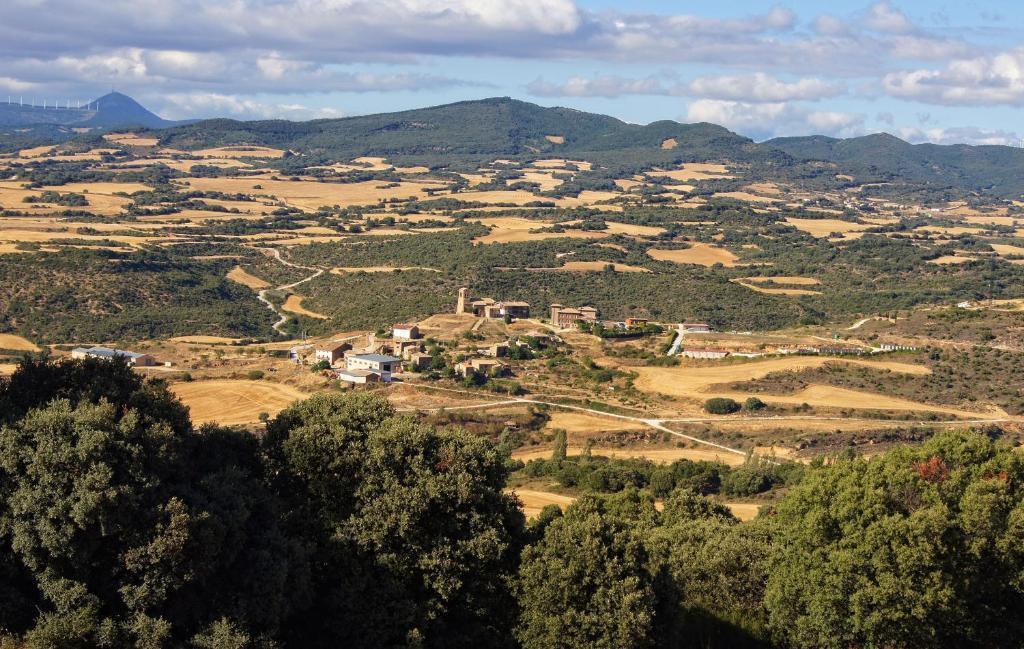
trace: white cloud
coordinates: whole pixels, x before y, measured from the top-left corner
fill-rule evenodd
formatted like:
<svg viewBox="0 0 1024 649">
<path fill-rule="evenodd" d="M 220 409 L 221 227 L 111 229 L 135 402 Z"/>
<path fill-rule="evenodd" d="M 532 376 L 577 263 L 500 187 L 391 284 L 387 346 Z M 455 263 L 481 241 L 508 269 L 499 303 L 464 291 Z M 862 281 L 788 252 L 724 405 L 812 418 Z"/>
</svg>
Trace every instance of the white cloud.
<svg viewBox="0 0 1024 649">
<path fill-rule="evenodd" d="M 841 137 L 848 137 L 862 134 L 865 116 L 849 113 L 826 111 L 814 111 L 802 106 L 783 102 L 769 103 L 751 103 L 706 99 L 701 99 L 690 103 L 686 117 L 687 121 L 716 123 L 757 139 L 788 135 L 806 135 L 810 132 Z"/>
<path fill-rule="evenodd" d="M 297 103 L 283 104 L 269 103 L 233 96 L 214 93 L 183 93 L 166 95 L 160 98 L 164 102 L 156 107 L 163 116 L 172 119 L 211 117 L 232 117 L 240 119 L 279 119 L 302 120 L 321 118 L 342 117 L 345 113 L 333 108 L 313 108 Z"/>
<path fill-rule="evenodd" d="M 600 97 L 611 98 L 626 95 L 660 95 L 669 94 L 669 90 L 663 86 L 659 80 L 653 77 L 634 79 L 608 75 L 591 78 L 579 77 L 571 77 L 562 83 L 552 83 L 539 78 L 527 85 L 527 89 L 532 95 L 544 97 Z"/>
<path fill-rule="evenodd" d="M 917 29 L 904 13 L 897 9 L 887 0 L 883 0 L 874 4 L 868 8 L 865 20 L 868 27 L 877 31 L 898 34 L 911 33 Z"/>
<path fill-rule="evenodd" d="M 528 84 L 527 89 L 532 95 L 546 97 L 600 97 L 611 98 L 627 95 L 654 95 L 695 96 L 704 98 L 751 102 L 779 102 L 795 100 L 815 100 L 844 94 L 845 86 L 839 83 L 833 83 L 814 78 L 805 78 L 787 81 L 760 72 L 748 75 L 700 77 L 689 82 L 674 81 L 667 84 L 657 77 L 631 78 L 612 75 L 606 75 L 589 78 L 574 76 L 561 83 L 553 83 L 540 78 Z"/>
<path fill-rule="evenodd" d="M 913 143 L 956 144 L 1016 146 L 1020 141 L 1019 135 L 1015 132 L 998 129 L 993 130 L 974 127 L 938 127 L 925 129 L 914 127 L 904 127 L 897 130 L 896 134 L 903 139 Z"/>
<path fill-rule="evenodd" d="M 955 105 L 985 105 L 1000 104 L 1019 105 L 1024 104 L 1024 46 L 1009 51 L 989 56 L 955 60 L 942 69 L 921 69 L 889 73 L 882 78 L 882 87 L 890 96 L 938 104 Z"/>
<path fill-rule="evenodd" d="M 845 89 L 842 84 L 828 82 L 814 78 L 804 78 L 789 82 L 759 72 L 751 75 L 735 76 L 701 77 L 687 84 L 689 93 L 704 98 L 751 102 L 782 102 L 794 100 L 813 100 L 841 95 Z"/>
</svg>

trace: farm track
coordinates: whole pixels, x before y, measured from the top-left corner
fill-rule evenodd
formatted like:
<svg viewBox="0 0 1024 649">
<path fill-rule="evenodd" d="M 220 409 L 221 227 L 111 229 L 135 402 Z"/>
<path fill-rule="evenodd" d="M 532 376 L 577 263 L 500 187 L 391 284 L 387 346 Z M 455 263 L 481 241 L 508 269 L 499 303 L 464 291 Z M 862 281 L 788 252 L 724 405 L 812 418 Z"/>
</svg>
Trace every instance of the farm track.
<svg viewBox="0 0 1024 649">
<path fill-rule="evenodd" d="M 727 446 L 672 430 L 665 424 L 680 423 L 691 423 L 700 424 L 729 422 L 750 423 L 798 421 L 857 421 L 885 423 L 885 421 L 866 418 L 852 419 L 847 417 L 823 416 L 728 417 L 648 418 L 611 413 L 600 410 L 539 399 L 514 398 L 506 400 L 462 406 L 430 408 L 426 410 L 458 410 L 481 409 L 511 405 L 534 404 L 542 405 L 643 424 L 656 430 L 696 443 L 729 453 L 746 457 L 747 451 Z M 910 425 L 933 426 L 948 425 L 983 425 L 997 423 L 1010 423 L 1019 422 L 1020 418 L 1003 418 L 1001 419 L 986 419 L 943 421 L 903 421 L 899 423 Z M 415 388 L 448 392 L 479 397 L 478 394 L 469 391 L 411 383 L 403 383 Z M 404 409 L 403 411 L 424 410 L 425 409 Z"/>
<path fill-rule="evenodd" d="M 279 333 L 283 333 L 280 328 L 288 321 L 289 316 L 278 310 L 266 297 L 266 293 L 271 290 L 286 291 L 312 280 L 326 272 L 327 269 L 299 265 L 288 261 L 282 257 L 278 248 L 268 248 L 254 247 L 254 249 L 264 252 L 269 252 L 272 257 L 283 265 L 293 268 L 304 270 L 312 270 L 316 272 L 306 277 L 295 282 L 279 286 L 273 289 L 269 288 L 261 290 L 257 293 L 257 298 L 270 310 L 276 315 L 279 316 L 279 320 L 272 325 L 272 328 Z"/>
</svg>

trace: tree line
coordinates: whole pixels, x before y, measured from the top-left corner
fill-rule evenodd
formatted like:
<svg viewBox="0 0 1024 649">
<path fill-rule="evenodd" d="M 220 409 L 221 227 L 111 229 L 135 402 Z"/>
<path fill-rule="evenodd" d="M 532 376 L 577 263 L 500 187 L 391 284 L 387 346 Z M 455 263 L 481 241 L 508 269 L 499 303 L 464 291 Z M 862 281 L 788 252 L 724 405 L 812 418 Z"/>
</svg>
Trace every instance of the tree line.
<svg viewBox="0 0 1024 649">
<path fill-rule="evenodd" d="M 841 458 L 809 467 L 778 504 L 747 524 L 682 483 L 665 496 L 662 510 L 646 490 L 585 495 L 564 511 L 549 507 L 528 524 L 505 485 L 512 462 L 492 443 L 457 427 L 433 428 L 426 419 L 400 414 L 375 393 L 322 394 L 291 406 L 267 422 L 263 434 L 189 422 L 188 411 L 160 381 L 142 379 L 121 362 L 90 360 L 25 361 L 0 391 L 0 647 L 609 647 L 1011 647 L 1024 639 L 1024 458 L 986 435 L 946 432 L 915 448 L 900 448 L 875 459 Z"/>
</svg>

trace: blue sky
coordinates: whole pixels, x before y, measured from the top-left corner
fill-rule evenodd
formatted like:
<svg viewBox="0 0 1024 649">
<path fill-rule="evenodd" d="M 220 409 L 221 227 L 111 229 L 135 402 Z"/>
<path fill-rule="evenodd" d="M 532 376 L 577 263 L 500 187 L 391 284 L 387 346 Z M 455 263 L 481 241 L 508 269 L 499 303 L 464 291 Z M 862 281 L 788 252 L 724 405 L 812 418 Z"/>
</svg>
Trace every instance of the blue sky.
<svg viewBox="0 0 1024 649">
<path fill-rule="evenodd" d="M 165 117 L 310 118 L 381 112 L 497 95 L 609 114 L 638 124 L 663 119 L 717 122 L 755 139 L 815 133 L 846 137 L 883 130 L 913 141 L 1017 144 L 1024 133 L 1019 117 L 1024 98 L 1024 3 L 966 0 L 959 2 L 812 2 L 547 0 L 104 0 L 5 0 L 0 5 L 0 94 L 43 100 L 89 99 L 113 87 L 134 96 Z"/>
</svg>

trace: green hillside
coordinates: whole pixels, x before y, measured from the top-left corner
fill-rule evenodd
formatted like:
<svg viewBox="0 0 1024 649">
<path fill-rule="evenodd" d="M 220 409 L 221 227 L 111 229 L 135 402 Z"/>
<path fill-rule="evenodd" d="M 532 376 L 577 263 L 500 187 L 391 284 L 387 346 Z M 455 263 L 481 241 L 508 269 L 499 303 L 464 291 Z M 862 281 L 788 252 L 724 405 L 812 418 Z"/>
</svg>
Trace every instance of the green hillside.
<svg viewBox="0 0 1024 649">
<path fill-rule="evenodd" d="M 888 182 L 913 183 L 937 187 L 952 187 L 1007 198 L 1020 196 L 1024 191 L 1024 150 L 1005 146 L 988 146 L 911 144 L 889 134 L 883 133 L 848 139 L 839 139 L 820 136 L 777 138 L 763 143 L 766 147 L 777 148 L 800 161 L 824 161 L 834 163 L 837 169 L 854 176 L 858 182 Z"/>
<path fill-rule="evenodd" d="M 645 150 L 648 161 L 669 160 L 682 155 L 688 159 L 745 158 L 760 154 L 759 148 L 750 140 L 713 124 L 682 124 L 665 120 L 644 126 L 629 124 L 611 117 L 564 108 L 547 108 L 508 98 L 495 98 L 392 113 L 305 122 L 210 120 L 159 132 L 162 144 L 183 149 L 242 143 L 288 148 L 308 155 L 347 158 L 369 155 L 410 159 L 442 165 L 459 158 L 531 155 L 579 156 L 585 153 L 596 153 L 598 158 L 608 158 L 611 151 L 628 158 L 628 151 Z M 674 137 L 678 143 L 674 149 L 661 150 L 661 142 Z"/>
</svg>

